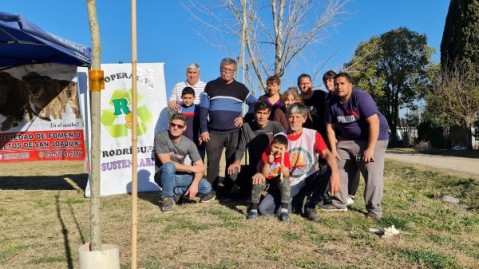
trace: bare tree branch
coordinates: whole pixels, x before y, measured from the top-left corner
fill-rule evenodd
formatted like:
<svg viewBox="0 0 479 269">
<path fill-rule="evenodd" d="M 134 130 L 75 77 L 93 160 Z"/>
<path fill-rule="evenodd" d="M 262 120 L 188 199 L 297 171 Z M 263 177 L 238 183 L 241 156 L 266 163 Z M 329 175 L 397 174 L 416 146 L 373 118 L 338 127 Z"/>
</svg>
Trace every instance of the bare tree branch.
<svg viewBox="0 0 479 269">
<path fill-rule="evenodd" d="M 286 68 L 305 51 L 305 49 L 325 40 L 328 34 L 328 28 L 336 26 L 340 16 L 346 13 L 345 6 L 350 0 L 298 0 L 294 1 L 280 0 L 248 0 L 242 6 L 240 0 L 182 0 L 185 7 L 195 19 L 208 28 L 212 34 L 229 35 L 237 39 L 236 44 L 224 45 L 222 47 L 237 47 L 242 36 L 242 29 L 246 27 L 245 47 L 249 57 L 248 66 L 250 75 L 254 73 L 255 78 L 251 78 L 247 81 L 257 81 L 262 88 L 266 89 L 265 77 L 275 74 L 281 77 L 285 74 Z M 246 22 L 242 17 L 246 11 Z M 213 38 L 209 38 L 207 42 L 212 43 Z"/>
</svg>

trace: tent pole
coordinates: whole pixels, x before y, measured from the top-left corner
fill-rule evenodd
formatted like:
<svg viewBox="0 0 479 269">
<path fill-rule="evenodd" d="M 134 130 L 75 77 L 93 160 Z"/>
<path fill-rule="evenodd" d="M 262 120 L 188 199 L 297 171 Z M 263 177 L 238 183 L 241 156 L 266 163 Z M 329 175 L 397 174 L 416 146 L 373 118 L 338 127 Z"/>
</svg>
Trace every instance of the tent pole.
<svg viewBox="0 0 479 269">
<path fill-rule="evenodd" d="M 137 269 L 137 200 L 138 196 L 137 165 L 138 165 L 137 158 L 137 124 L 138 126 L 137 117 L 137 36 L 136 27 L 137 29 L 136 20 L 136 0 L 131 0 L 131 16 L 132 60 L 132 150 L 132 188 L 131 193 L 132 201 L 131 208 L 132 206 L 131 229 L 131 253 L 132 257 L 131 264 L 131 269 Z"/>
</svg>

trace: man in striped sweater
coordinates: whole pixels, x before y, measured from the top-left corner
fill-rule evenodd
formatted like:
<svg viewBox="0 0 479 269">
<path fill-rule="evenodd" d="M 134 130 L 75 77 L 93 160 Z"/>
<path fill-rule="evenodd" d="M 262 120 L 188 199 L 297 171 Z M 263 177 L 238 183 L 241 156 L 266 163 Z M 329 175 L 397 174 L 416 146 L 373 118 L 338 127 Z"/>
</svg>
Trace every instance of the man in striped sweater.
<svg viewBox="0 0 479 269">
<path fill-rule="evenodd" d="M 238 144 L 240 129 L 243 124 L 242 111 L 242 107 L 244 103 L 250 106 L 249 111 L 253 111 L 252 107 L 257 101 L 244 84 L 237 82 L 234 78 L 237 65 L 236 61 L 230 58 L 224 58 L 220 64 L 220 77 L 207 83 L 205 87 L 205 91 L 201 94 L 200 111 L 200 123 L 201 141 L 206 144 L 206 150 L 208 162 L 207 175 L 207 180 L 212 184 L 214 189 L 218 190 L 219 170 L 219 165 L 223 149 L 225 149 L 226 169 L 234 160 L 234 154 Z M 229 194 L 229 189 L 224 191 Z M 228 177 L 227 172 L 224 176 Z"/>
</svg>

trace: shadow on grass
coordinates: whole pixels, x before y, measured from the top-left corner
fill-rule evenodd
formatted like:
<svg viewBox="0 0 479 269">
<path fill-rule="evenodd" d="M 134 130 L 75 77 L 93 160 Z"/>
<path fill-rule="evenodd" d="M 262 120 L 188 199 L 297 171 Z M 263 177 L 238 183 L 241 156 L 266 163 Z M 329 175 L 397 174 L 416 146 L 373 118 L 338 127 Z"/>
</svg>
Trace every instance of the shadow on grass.
<svg viewBox="0 0 479 269">
<path fill-rule="evenodd" d="M 348 207 L 348 210 L 351 211 L 359 213 L 363 215 L 364 215 L 365 218 L 368 212 L 364 209 L 355 207 Z"/>
<path fill-rule="evenodd" d="M 160 192 L 158 191 L 155 191 L 151 192 L 138 192 L 138 198 L 143 200 L 149 202 L 154 205 L 159 206 L 160 196 Z M 131 196 L 131 193 L 127 194 Z"/>
<path fill-rule="evenodd" d="M 474 158 L 479 158 L 479 151 L 477 150 L 461 150 L 441 149 L 432 149 L 430 152 L 431 155 L 435 155 L 448 156 L 455 157 Z"/>
<path fill-rule="evenodd" d="M 88 175 L 86 172 L 81 174 L 69 174 L 54 176 L 0 176 L 0 190 L 73 190 L 84 191 L 86 187 L 88 179 Z"/>
<path fill-rule="evenodd" d="M 249 206 L 249 204 L 246 199 L 242 198 L 234 197 L 235 198 L 230 198 L 226 199 L 222 198 L 218 199 L 219 203 L 224 206 L 236 212 L 246 216 L 246 213 L 248 212 L 244 212 L 239 206 L 245 206 L 245 205 Z"/>
<path fill-rule="evenodd" d="M 60 223 L 62 229 L 61 229 L 63 236 L 66 260 L 67 260 L 68 268 L 73 268 L 73 263 L 71 250 L 70 243 L 69 232 L 65 223 L 63 219 L 60 207 L 60 201 L 59 196 L 60 198 L 60 193 L 58 193 L 55 197 L 55 201 L 56 207 L 57 217 Z M 78 227 L 79 226 L 77 221 L 75 218 L 75 223 Z M 83 235 L 81 234 L 81 230 L 79 230 L 82 238 L 83 240 Z"/>
</svg>

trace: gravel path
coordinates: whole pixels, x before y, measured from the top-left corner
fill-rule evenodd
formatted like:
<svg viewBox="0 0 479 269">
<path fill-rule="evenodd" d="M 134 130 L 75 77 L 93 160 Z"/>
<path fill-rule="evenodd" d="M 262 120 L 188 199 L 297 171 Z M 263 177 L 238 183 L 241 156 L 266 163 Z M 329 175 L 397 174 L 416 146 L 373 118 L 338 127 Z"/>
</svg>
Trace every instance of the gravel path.
<svg viewBox="0 0 479 269">
<path fill-rule="evenodd" d="M 415 153 L 396 153 L 387 151 L 386 155 L 386 159 L 391 160 L 414 164 L 414 165 L 419 166 L 427 166 L 437 168 L 444 170 L 448 172 L 452 172 L 474 177 L 479 178 L 479 158 L 472 158 L 456 157 L 435 155 L 431 155 Z"/>
</svg>

